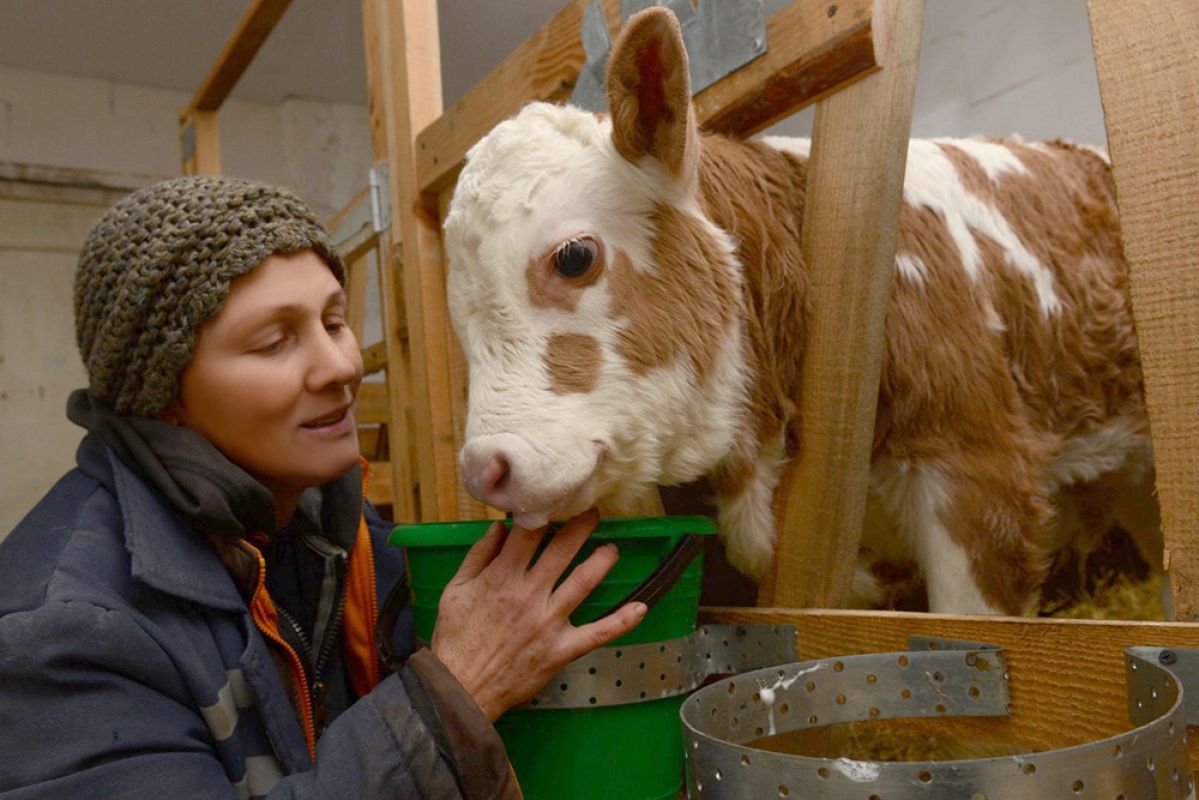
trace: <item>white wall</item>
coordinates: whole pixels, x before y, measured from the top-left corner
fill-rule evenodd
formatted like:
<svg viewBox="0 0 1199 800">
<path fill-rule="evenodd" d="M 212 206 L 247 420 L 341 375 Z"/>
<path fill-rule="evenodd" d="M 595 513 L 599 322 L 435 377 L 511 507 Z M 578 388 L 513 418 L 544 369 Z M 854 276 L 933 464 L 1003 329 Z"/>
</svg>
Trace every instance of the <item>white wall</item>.
<svg viewBox="0 0 1199 800">
<path fill-rule="evenodd" d="M 0 67 L 0 161 L 161 177 L 179 175 L 178 113 L 191 99 L 186 93 L 119 84 L 103 80 L 46 74 Z M 329 216 L 364 186 L 371 161 L 368 111 L 365 107 L 292 99 L 276 105 L 229 101 L 220 113 L 222 169 L 225 173 L 289 186 L 306 199 L 320 215 Z"/>
<path fill-rule="evenodd" d="M 1106 139 L 1084 0 L 927 0 L 911 132 L 918 137 L 987 135 L 998 136 L 1020 135 L 1027 139 L 1064 138 L 1087 144 L 1104 144 Z M 805 136 L 810 133 L 812 114 L 810 108 L 771 128 L 770 134 Z"/>
</svg>

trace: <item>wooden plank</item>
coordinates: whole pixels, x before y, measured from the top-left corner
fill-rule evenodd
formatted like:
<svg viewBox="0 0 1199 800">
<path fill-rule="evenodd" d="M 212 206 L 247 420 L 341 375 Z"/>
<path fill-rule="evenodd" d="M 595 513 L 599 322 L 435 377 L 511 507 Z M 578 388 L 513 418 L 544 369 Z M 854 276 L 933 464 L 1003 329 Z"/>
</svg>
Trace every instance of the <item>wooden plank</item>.
<svg viewBox="0 0 1199 800">
<path fill-rule="evenodd" d="M 187 111 L 195 109 L 213 111 L 219 109 L 290 4 L 292 0 L 255 0 L 243 15 L 235 31 L 226 44 L 192 99 Z"/>
<path fill-rule="evenodd" d="M 396 513 L 394 509 L 394 496 L 391 465 L 386 462 L 374 462 L 369 465 L 369 475 L 366 485 L 366 499 L 374 505 L 393 504 L 392 518 L 396 521 L 410 521 L 410 518 Z"/>
<path fill-rule="evenodd" d="M 393 499 L 393 518 L 414 521 L 426 518 L 417 489 L 429 492 L 429 511 L 435 507 L 432 500 L 436 482 L 433 449 L 427 426 L 417 430 L 412 405 L 421 399 L 424 416 L 428 415 L 429 404 L 422 365 L 409 357 L 405 281 L 400 262 L 401 216 L 400 191 L 396 172 L 405 152 L 401 130 L 407 130 L 410 151 L 409 97 L 402 26 L 392 17 L 404 13 L 398 4 L 384 0 L 363 0 L 362 6 L 365 56 L 371 124 L 372 146 L 376 163 L 386 160 L 391 162 L 389 191 L 392 215 L 388 236 L 380 237 L 378 278 L 383 305 L 383 325 L 387 362 L 388 407 L 391 422 L 388 429 L 392 484 L 397 493 Z M 425 101 L 420 114 L 431 114 L 440 108 L 440 76 L 434 29 L 431 56 L 423 50 L 426 66 L 435 65 L 436 97 Z M 397 61 L 404 71 L 397 74 Z M 430 13 L 426 2 L 422 13 Z"/>
<path fill-rule="evenodd" d="M 801 247 L 810 271 L 812 315 L 805 349 L 800 410 L 803 423 L 801 456 L 787 467 L 774 504 L 779 535 L 774 566 L 760 588 L 759 605 L 840 607 L 848 600 L 864 516 L 883 342 L 884 321 L 888 303 L 923 16 L 923 0 L 878 0 L 875 7 L 875 43 L 883 70 L 822 102 L 816 110 Z"/>
<path fill-rule="evenodd" d="M 363 342 L 366 314 L 367 280 L 369 268 L 369 259 L 366 252 L 357 254 L 353 259 L 347 259 L 343 261 L 346 272 L 347 321 L 350 329 L 359 343 Z"/>
<path fill-rule="evenodd" d="M 878 70 L 873 27 L 874 6 L 872 0 L 847 0 L 842 2 L 794 2 L 771 17 L 766 24 L 768 53 L 707 88 L 695 97 L 697 118 L 704 129 L 743 138 L 758 132 L 805 106 L 817 101 Z"/>
<path fill-rule="evenodd" d="M 382 340 L 363 349 L 362 354 L 364 366 L 364 374 L 368 375 L 379 371 L 385 368 L 387 364 L 387 342 Z"/>
<path fill-rule="evenodd" d="M 393 220 L 390 232 L 403 266 L 403 285 L 409 337 L 412 405 L 415 423 L 422 520 L 449 520 L 457 517 L 458 470 L 453 431 L 450 340 L 445 295 L 445 280 L 436 197 L 427 198 L 418 194 L 415 164 L 416 133 L 442 114 L 439 43 L 435 0 L 407 0 L 386 6 L 388 43 L 385 62 L 390 98 L 387 126 L 389 174 Z"/>
<path fill-rule="evenodd" d="M 798 656 L 803 659 L 906 650 L 909 634 L 992 643 L 1006 648 L 1011 682 L 1012 717 L 1005 719 L 933 719 L 918 727 L 940 734 L 975 741 L 1005 742 L 1042 751 L 1095 741 L 1129 729 L 1123 651 L 1129 646 L 1199 647 L 1199 626 L 1174 623 L 1083 621 L 1024 618 L 955 616 L 913 613 L 778 609 L 702 609 L 701 618 L 706 621 L 759 624 L 795 624 Z M 1199 737 L 1191 736 L 1192 761 L 1199 755 Z"/>
<path fill-rule="evenodd" d="M 847 0 L 833 4 L 808 0 L 791 4 L 767 20 L 767 54 L 704 90 L 695 98 L 698 121 L 710 130 L 744 136 L 760 130 L 800 108 L 877 69 L 872 42 L 872 0 Z M 585 59 L 579 34 L 585 0 L 573 0 L 418 137 L 417 171 L 423 191 L 438 191 L 453 182 L 468 148 L 491 128 L 532 100 L 556 102 L 568 100 Z M 610 30 L 618 27 L 619 3 L 615 0 L 602 0 Z"/>
<path fill-rule="evenodd" d="M 1108 140 L 1116 182 L 1125 253 L 1130 265 L 1130 286 L 1144 375 L 1165 544 L 1164 562 L 1169 570 L 1177 618 L 1199 620 L 1199 463 L 1199 124 L 1199 61 L 1199 5 L 1192 0 L 1088 0 Z"/>
<path fill-rule="evenodd" d="M 216 111 L 192 110 L 180 120 L 180 140 L 182 157 L 182 175 L 216 175 L 221 173 L 218 117 Z M 189 155 L 187 143 L 189 137 L 191 142 L 191 152 Z"/>
<path fill-rule="evenodd" d="M 385 383 L 374 382 L 360 384 L 355 411 L 357 425 L 382 424 L 388 424 L 391 418 L 389 405 L 388 388 Z"/>
</svg>

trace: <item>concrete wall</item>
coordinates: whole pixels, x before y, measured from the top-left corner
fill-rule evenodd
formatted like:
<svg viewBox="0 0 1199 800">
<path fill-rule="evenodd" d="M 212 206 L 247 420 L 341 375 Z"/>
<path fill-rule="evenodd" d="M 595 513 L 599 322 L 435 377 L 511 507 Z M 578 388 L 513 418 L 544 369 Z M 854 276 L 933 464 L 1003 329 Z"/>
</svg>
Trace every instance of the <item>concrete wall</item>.
<svg viewBox="0 0 1199 800">
<path fill-rule="evenodd" d="M 179 175 L 178 113 L 191 99 L 186 93 L 118 84 L 109 81 L 47 74 L 0 67 L 0 161 L 161 177 Z M 224 106 L 220 116 L 223 172 L 288 186 L 305 198 L 320 215 L 329 216 L 364 186 L 371 161 L 368 112 L 364 107 L 291 99 L 276 105 L 231 101 Z"/>
<path fill-rule="evenodd" d="M 1106 139 L 1084 0 L 927 0 L 913 118 L 913 135 L 919 137 L 984 135 L 999 136 L 1020 135 L 1027 139 L 1064 138 L 1087 144 L 1106 144 Z M 805 136 L 811 132 L 811 110 L 806 110 L 771 128 L 771 134 Z"/>
</svg>

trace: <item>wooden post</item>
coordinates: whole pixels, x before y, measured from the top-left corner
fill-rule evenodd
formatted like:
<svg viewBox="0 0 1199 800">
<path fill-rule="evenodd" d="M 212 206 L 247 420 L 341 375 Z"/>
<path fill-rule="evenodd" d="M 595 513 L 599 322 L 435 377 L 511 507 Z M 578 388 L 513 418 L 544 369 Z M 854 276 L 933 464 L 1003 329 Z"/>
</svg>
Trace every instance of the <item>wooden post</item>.
<svg viewBox="0 0 1199 800">
<path fill-rule="evenodd" d="M 211 175 L 220 174 L 220 147 L 217 111 L 190 109 L 180 120 L 180 140 L 182 156 L 182 174 L 187 175 Z"/>
<path fill-rule="evenodd" d="M 248 8 L 188 106 L 180 115 L 180 133 L 183 175 L 218 174 L 221 172 L 217 112 L 266 39 L 290 4 L 292 0 L 256 0 Z"/>
<path fill-rule="evenodd" d="M 400 254 L 403 272 L 402 299 L 409 334 L 411 387 L 421 519 L 428 521 L 455 519 L 458 515 L 456 492 L 458 480 L 453 428 L 449 330 L 436 195 L 421 195 L 415 169 L 415 138 L 418 133 L 442 113 L 442 101 L 436 0 L 375 0 L 373 18 L 380 42 L 382 89 L 387 101 L 383 109 L 392 214 L 391 236 L 392 254 Z M 402 418 L 402 408 L 392 405 L 396 420 Z"/>
<path fill-rule="evenodd" d="M 816 110 L 801 247 L 812 277 L 811 298 L 813 313 L 806 346 L 800 407 L 803 421 L 801 457 L 786 470 L 775 504 L 778 534 L 775 565 L 760 589 L 759 604 L 794 607 L 843 605 L 849 594 L 865 510 L 886 313 L 888 305 L 922 25 L 923 0 L 876 0 L 874 15 L 876 55 L 883 70 L 819 103 Z"/>
<path fill-rule="evenodd" d="M 1176 614 L 1180 620 L 1199 620 L 1199 306 L 1199 60 L 1199 5 L 1192 0 L 1087 0 L 1108 138 L 1116 184 L 1124 246 L 1130 267 L 1131 294 L 1143 368 L 1155 458 L 1165 546 L 1164 562 L 1170 574 Z"/>
<path fill-rule="evenodd" d="M 411 423 L 411 370 L 401 265 L 396 257 L 398 250 L 394 207 L 389 230 L 379 236 L 377 246 L 377 276 L 382 307 L 383 339 L 387 374 L 388 444 L 393 520 L 410 522 L 422 519 L 417 499 L 414 463 L 414 427 Z M 393 97 L 389 68 L 390 33 L 387 23 L 389 18 L 385 0 L 362 0 L 364 44 L 373 154 L 376 163 L 384 162 L 390 154 Z"/>
</svg>

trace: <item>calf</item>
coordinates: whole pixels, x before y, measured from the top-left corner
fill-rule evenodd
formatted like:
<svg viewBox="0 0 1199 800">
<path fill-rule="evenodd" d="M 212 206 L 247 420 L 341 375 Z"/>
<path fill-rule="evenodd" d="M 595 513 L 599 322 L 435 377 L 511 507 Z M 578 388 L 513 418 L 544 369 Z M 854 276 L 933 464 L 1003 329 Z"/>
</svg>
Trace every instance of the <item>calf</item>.
<svg viewBox="0 0 1199 800">
<path fill-rule="evenodd" d="M 808 274 L 799 248 L 809 142 L 785 138 L 745 143 L 699 133 L 691 106 L 685 50 L 673 15 L 653 8 L 630 20 L 611 53 L 607 77 L 610 117 L 536 102 L 494 129 L 469 152 L 445 224 L 450 312 L 469 363 L 469 412 L 461 464 L 468 491 L 529 527 L 579 512 L 600 500 L 619 510 L 652 486 L 707 478 L 715 493 L 719 524 L 731 563 L 750 576 L 760 576 L 771 562 L 774 538 L 772 501 L 783 462 L 804 449 L 796 411 L 808 319 Z M 1151 449 L 1110 170 L 1102 154 L 1068 144 L 945 139 L 910 142 L 879 395 L 864 545 L 879 556 L 915 560 L 925 576 L 932 611 L 1027 613 L 1056 550 L 1079 540 L 1081 519 L 1119 518 L 1155 552 Z"/>
</svg>

